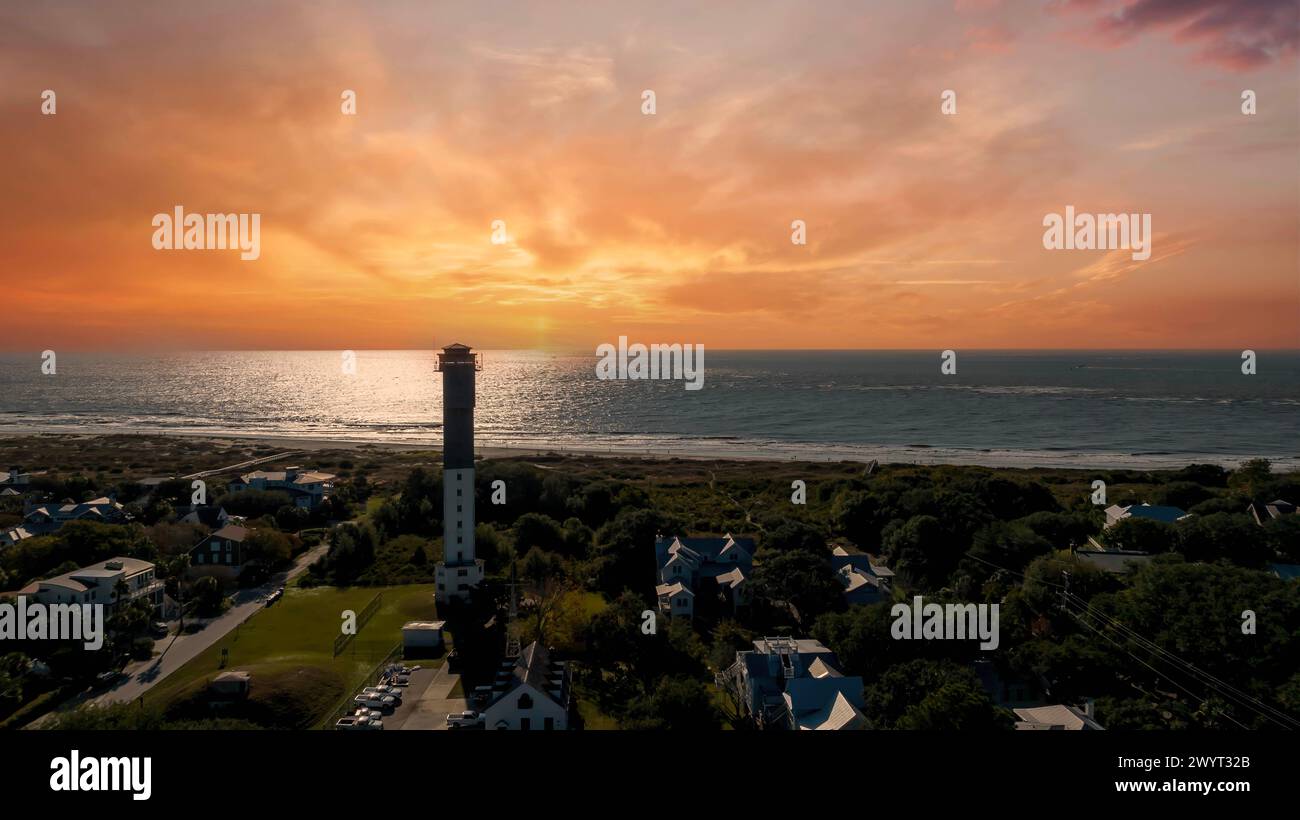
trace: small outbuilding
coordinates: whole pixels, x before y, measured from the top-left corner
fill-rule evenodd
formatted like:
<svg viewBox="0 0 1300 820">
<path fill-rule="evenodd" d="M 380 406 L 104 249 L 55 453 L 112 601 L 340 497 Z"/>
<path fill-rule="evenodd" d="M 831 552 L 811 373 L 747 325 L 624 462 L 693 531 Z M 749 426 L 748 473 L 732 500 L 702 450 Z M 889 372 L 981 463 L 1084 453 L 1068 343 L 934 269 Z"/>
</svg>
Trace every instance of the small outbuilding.
<svg viewBox="0 0 1300 820">
<path fill-rule="evenodd" d="M 443 632 L 445 621 L 414 621 L 404 624 L 402 628 L 403 647 L 405 655 L 420 654 L 429 650 L 442 648 L 444 639 Z"/>
</svg>

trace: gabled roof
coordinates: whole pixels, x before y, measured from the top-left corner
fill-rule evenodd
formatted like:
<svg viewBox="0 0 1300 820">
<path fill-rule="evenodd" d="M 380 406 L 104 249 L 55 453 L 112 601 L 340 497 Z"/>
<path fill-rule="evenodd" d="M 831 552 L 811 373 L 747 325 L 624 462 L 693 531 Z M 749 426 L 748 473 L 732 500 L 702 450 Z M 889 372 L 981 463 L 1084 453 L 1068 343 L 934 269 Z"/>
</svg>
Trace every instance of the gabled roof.
<svg viewBox="0 0 1300 820">
<path fill-rule="evenodd" d="M 244 541 L 251 531 L 239 525 L 232 524 L 228 524 L 204 539 L 206 541 L 211 538 L 218 538 L 240 542 Z"/>
<path fill-rule="evenodd" d="M 864 729 L 868 725 L 865 717 L 858 707 L 842 692 L 838 692 L 820 709 L 795 718 L 796 725 L 800 730 L 829 731 Z"/>
<path fill-rule="evenodd" d="M 679 582 L 675 582 L 671 584 L 661 584 L 656 586 L 656 595 L 661 596 L 674 597 L 679 594 L 684 593 L 694 598 L 694 594 L 690 589 Z"/>
<path fill-rule="evenodd" d="M 511 668 L 504 687 L 493 692 L 493 703 L 497 702 L 522 685 L 526 684 L 557 704 L 564 705 L 552 692 L 553 685 L 551 681 L 553 668 L 548 651 L 535 640 L 522 650 Z"/>
<path fill-rule="evenodd" d="M 1075 707 L 1058 704 L 1049 706 L 1013 709 L 1020 720 L 1016 725 L 1017 730 L 1102 730 L 1102 726 Z"/>
</svg>

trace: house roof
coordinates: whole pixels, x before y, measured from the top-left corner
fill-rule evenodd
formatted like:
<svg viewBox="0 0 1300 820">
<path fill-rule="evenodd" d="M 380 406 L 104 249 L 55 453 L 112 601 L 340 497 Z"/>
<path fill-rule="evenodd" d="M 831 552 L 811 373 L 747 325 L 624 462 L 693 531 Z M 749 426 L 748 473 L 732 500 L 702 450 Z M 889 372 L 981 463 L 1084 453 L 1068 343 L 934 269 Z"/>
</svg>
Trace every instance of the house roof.
<svg viewBox="0 0 1300 820">
<path fill-rule="evenodd" d="M 1167 523 L 1172 523 L 1187 516 L 1189 514 L 1180 508 L 1171 506 L 1143 504 L 1125 506 L 1115 505 L 1107 509 L 1108 513 L 1116 509 L 1120 510 L 1119 517 L 1140 517 Z"/>
<path fill-rule="evenodd" d="M 564 705 L 551 691 L 554 687 L 551 682 L 552 674 L 552 665 L 549 652 L 535 640 L 522 650 L 509 671 L 504 687 L 498 688 L 494 693 L 493 703 L 497 702 L 522 685 L 526 684 L 557 704 Z"/>
<path fill-rule="evenodd" d="M 243 542 L 251 531 L 237 524 L 227 524 L 203 540 L 205 541 L 211 538 L 220 538 L 239 542 Z"/>
<path fill-rule="evenodd" d="M 679 582 L 675 582 L 671 584 L 661 584 L 656 586 L 656 595 L 661 596 L 674 597 L 679 594 L 684 593 L 694 598 L 694 594 L 690 589 Z"/>
<path fill-rule="evenodd" d="M 1017 730 L 1102 730 L 1102 726 L 1075 707 L 1059 704 L 1047 706 L 1026 708 L 1018 708 L 1013 710 L 1020 719 L 1016 726 Z"/>
<path fill-rule="evenodd" d="M 808 674 L 815 678 L 830 677 L 842 677 L 842 674 L 822 657 L 817 657 L 808 665 Z"/>
<path fill-rule="evenodd" d="M 728 534 L 722 537 L 659 537 L 655 543 L 657 566 L 662 569 L 673 557 L 678 557 L 695 566 L 703 564 L 717 563 L 736 564 L 748 569 L 752 566 L 752 557 L 755 551 L 754 541 L 750 538 L 736 538 Z M 736 561 L 731 560 L 734 552 Z"/>
<path fill-rule="evenodd" d="M 118 556 L 110 559 L 50 578 L 34 582 L 23 589 L 23 593 L 34 593 L 43 585 L 62 587 L 77 592 L 88 590 L 92 584 L 87 582 L 111 579 L 120 575 L 131 576 L 153 568 L 153 563 L 139 559 Z"/>
<path fill-rule="evenodd" d="M 1274 563 L 1270 565 L 1270 569 L 1274 575 L 1283 580 L 1287 581 L 1300 579 L 1300 564 L 1286 564 Z"/>
<path fill-rule="evenodd" d="M 829 731 L 866 728 L 866 719 L 858 707 L 842 692 L 837 691 L 831 699 L 820 709 L 795 718 L 796 725 L 800 730 Z"/>
</svg>

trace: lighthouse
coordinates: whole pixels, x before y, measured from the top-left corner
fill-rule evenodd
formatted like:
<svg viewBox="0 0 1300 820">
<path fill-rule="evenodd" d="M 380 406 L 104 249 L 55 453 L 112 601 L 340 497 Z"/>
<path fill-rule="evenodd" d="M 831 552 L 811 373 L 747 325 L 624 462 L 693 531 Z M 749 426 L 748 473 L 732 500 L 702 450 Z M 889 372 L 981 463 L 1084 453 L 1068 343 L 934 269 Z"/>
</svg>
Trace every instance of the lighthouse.
<svg viewBox="0 0 1300 820">
<path fill-rule="evenodd" d="M 475 557 L 475 479 L 473 420 L 476 374 L 482 367 L 481 357 L 464 344 L 456 343 L 446 347 L 438 354 L 436 368 L 442 374 L 444 443 L 443 450 L 443 560 L 436 564 L 437 602 L 444 603 L 456 599 L 467 600 L 473 588 L 482 581 L 484 573 L 483 562 Z"/>
</svg>

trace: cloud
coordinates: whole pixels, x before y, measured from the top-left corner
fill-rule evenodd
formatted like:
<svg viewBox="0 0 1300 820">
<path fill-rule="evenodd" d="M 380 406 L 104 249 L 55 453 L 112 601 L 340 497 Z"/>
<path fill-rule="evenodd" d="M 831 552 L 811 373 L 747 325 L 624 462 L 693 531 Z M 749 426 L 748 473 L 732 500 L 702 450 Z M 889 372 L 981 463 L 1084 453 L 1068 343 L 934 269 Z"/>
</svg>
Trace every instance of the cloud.
<svg viewBox="0 0 1300 820">
<path fill-rule="evenodd" d="M 1069 3 L 1068 8 L 1091 14 L 1103 12 L 1092 24 L 1091 33 L 1096 42 L 1108 45 L 1125 44 L 1145 34 L 1155 32 L 1168 34 L 1177 43 L 1195 46 L 1197 58 L 1236 71 L 1246 71 L 1296 59 L 1300 46 L 1300 5 L 1293 0 L 1127 0 L 1118 4 L 1088 1 Z"/>
</svg>

